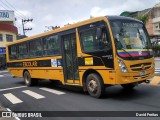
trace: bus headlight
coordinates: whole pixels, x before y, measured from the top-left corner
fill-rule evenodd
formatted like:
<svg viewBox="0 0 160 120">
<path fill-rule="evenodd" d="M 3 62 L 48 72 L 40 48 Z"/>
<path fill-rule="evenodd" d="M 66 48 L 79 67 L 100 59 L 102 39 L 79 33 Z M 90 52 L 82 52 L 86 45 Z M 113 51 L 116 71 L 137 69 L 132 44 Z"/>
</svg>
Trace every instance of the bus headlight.
<svg viewBox="0 0 160 120">
<path fill-rule="evenodd" d="M 128 72 L 127 68 L 123 61 L 122 60 L 118 60 L 118 64 L 121 71 L 124 72 Z"/>
</svg>

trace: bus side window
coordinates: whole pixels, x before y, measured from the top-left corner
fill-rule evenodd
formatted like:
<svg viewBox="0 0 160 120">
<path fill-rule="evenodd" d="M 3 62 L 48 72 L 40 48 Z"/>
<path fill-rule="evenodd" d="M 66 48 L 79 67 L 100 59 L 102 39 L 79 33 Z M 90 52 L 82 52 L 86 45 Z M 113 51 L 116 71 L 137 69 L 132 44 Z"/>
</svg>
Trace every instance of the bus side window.
<svg viewBox="0 0 160 120">
<path fill-rule="evenodd" d="M 30 50 L 29 49 L 30 53 L 30 57 L 42 57 L 43 55 L 43 51 L 41 38 L 37 38 L 39 39 L 32 40 L 29 42 L 29 46 Z"/>
<path fill-rule="evenodd" d="M 91 52 L 96 50 L 96 47 L 94 42 L 95 36 L 95 31 L 96 33 L 95 29 L 91 29 L 81 32 L 81 39 L 83 47 L 83 50 L 86 52 Z"/>
<path fill-rule="evenodd" d="M 10 55 L 9 59 L 11 60 L 13 60 L 17 59 L 17 46 L 15 45 L 11 45 L 13 46 L 9 46 L 9 57 Z"/>
<path fill-rule="evenodd" d="M 19 56 L 18 54 L 19 59 L 28 58 L 28 44 L 29 43 L 25 42 L 18 45 Z"/>
<path fill-rule="evenodd" d="M 58 55 L 60 54 L 60 45 L 58 39 L 58 35 L 50 35 L 52 36 L 48 36 L 44 38 L 43 37 L 44 54 L 45 56 Z"/>
</svg>

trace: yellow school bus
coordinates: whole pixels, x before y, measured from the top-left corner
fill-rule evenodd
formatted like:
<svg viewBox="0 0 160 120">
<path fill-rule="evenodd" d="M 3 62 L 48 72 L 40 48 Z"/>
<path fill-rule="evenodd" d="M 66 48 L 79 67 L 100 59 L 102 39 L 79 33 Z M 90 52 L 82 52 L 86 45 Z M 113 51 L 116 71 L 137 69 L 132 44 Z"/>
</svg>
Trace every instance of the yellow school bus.
<svg viewBox="0 0 160 120">
<path fill-rule="evenodd" d="M 106 16 L 100 17 L 93 18 L 47 32 L 37 35 L 22 39 L 7 45 L 6 49 L 7 55 L 6 53 L 8 71 L 15 77 L 23 77 L 26 85 L 29 86 L 36 85 L 40 79 L 53 80 L 59 80 L 62 84 L 67 85 L 82 86 L 84 90 L 88 92 L 91 96 L 98 98 L 105 94 L 105 86 L 120 85 L 126 89 L 131 89 L 140 83 L 144 82 L 148 79 L 154 76 L 154 63 L 153 52 L 151 48 L 151 43 L 146 29 L 144 25 L 141 21 L 127 17 L 113 16 Z"/>
</svg>

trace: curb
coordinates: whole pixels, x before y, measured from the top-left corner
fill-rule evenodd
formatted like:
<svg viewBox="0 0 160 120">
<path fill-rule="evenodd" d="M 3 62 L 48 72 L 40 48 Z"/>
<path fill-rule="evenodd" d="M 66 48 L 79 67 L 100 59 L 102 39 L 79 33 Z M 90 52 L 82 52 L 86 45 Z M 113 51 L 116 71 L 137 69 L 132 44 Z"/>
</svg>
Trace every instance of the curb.
<svg viewBox="0 0 160 120">
<path fill-rule="evenodd" d="M 155 60 L 160 60 L 160 57 L 156 57 Z"/>
<path fill-rule="evenodd" d="M 160 76 L 154 76 L 152 80 L 151 80 L 149 84 L 152 85 L 157 86 L 158 85 L 159 87 L 160 83 Z"/>
<path fill-rule="evenodd" d="M 0 70 L 0 73 L 4 72 L 8 72 L 8 70 Z"/>
</svg>

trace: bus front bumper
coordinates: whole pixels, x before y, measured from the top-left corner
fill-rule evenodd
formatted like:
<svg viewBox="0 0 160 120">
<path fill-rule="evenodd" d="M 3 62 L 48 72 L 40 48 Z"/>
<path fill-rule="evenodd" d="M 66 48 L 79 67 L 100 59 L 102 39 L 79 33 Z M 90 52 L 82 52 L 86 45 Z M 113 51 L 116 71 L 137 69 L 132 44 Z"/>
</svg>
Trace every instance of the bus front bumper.
<svg viewBox="0 0 160 120">
<path fill-rule="evenodd" d="M 150 70 L 136 72 L 132 72 L 122 73 L 121 71 L 117 71 L 116 78 L 116 84 L 125 84 L 137 82 L 142 82 L 151 78 L 154 77 L 154 69 L 148 69 Z M 141 73 L 145 73 L 145 75 L 141 75 Z"/>
</svg>

